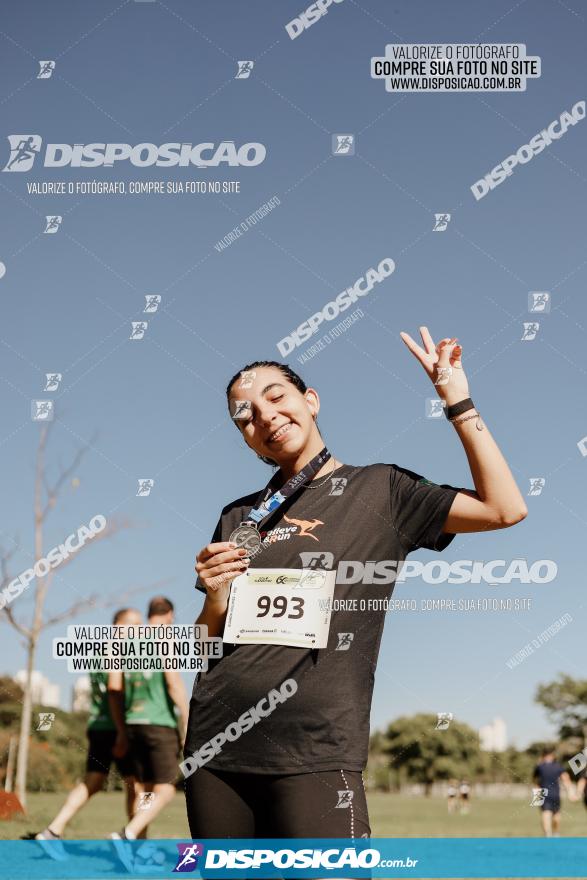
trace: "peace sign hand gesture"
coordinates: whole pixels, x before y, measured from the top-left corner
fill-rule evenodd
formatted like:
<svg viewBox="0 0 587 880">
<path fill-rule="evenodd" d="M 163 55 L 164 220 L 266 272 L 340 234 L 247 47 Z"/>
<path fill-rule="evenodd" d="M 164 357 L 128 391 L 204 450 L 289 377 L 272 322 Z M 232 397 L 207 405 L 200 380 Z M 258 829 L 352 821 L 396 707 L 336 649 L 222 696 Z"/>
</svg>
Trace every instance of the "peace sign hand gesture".
<svg viewBox="0 0 587 880">
<path fill-rule="evenodd" d="M 462 349 L 458 342 L 457 338 L 444 338 L 436 346 L 426 326 L 419 327 L 424 347 L 419 346 L 407 333 L 402 331 L 400 335 L 405 344 L 423 366 L 437 391 L 438 397 L 445 401 L 449 405 L 469 397 L 468 383 L 461 362 Z"/>
</svg>

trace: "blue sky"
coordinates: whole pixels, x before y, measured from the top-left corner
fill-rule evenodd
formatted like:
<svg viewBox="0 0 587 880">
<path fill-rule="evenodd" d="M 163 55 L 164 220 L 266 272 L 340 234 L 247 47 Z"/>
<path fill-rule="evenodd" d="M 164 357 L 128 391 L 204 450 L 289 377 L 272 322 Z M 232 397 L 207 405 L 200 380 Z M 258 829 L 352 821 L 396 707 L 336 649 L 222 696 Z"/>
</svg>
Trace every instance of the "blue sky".
<svg viewBox="0 0 587 880">
<path fill-rule="evenodd" d="M 320 427 L 337 458 L 352 464 L 391 462 L 418 471 L 434 481 L 472 488 L 466 457 L 452 426 L 425 417 L 425 401 L 435 390 L 398 335 L 426 324 L 434 337 L 459 336 L 472 396 L 526 494 L 533 476 L 547 479 L 541 496 L 528 498 L 528 519 L 511 530 L 457 537 L 442 557 L 422 550 L 412 559 L 555 559 L 559 575 L 550 585 L 427 585 L 420 582 L 396 588 L 395 598 L 531 597 L 530 612 L 390 614 L 382 644 L 373 704 L 372 726 L 415 711 L 448 711 L 477 728 L 499 714 L 519 746 L 553 731 L 532 697 L 537 685 L 562 673 L 584 676 L 584 489 L 587 466 L 576 445 L 585 434 L 584 253 L 585 124 L 580 122 L 477 203 L 469 187 L 584 96 L 584 20 L 580 13 L 550 0 L 520 3 L 344 1 L 292 42 L 284 29 L 304 3 L 169 3 L 60 4 L 58 12 L 39 2 L 18 4 L 5 15 L 2 40 L 2 165 L 8 160 L 8 134 L 39 133 L 45 143 L 263 142 L 266 160 L 253 168 L 181 168 L 43 169 L 0 176 L 2 327 L 0 331 L 2 543 L 21 542 L 12 565 L 16 575 L 31 563 L 33 470 L 39 426 L 29 418 L 31 399 L 53 397 L 57 409 L 47 458 L 55 471 L 83 445 L 92 445 L 46 528 L 46 550 L 98 513 L 129 518 L 135 527 L 91 548 L 56 578 L 46 608 L 51 616 L 90 594 L 111 595 L 164 581 L 182 622 L 192 622 L 202 602 L 192 589 L 194 556 L 210 536 L 222 505 L 265 484 L 271 472 L 247 451 L 225 412 L 224 387 L 234 372 L 253 359 L 279 358 L 276 343 L 386 256 L 395 260 L 396 272 L 358 303 L 366 316 L 304 366 L 288 360 L 321 395 Z M 542 59 L 542 75 L 519 94 L 390 94 L 369 75 L 370 59 L 389 43 L 521 42 Z M 95 180 L 239 180 L 239 194 L 29 196 L 26 182 Z M 551 291 L 552 307 L 533 342 L 520 342 L 529 291 Z M 566 612 L 574 621 L 514 670 L 507 659 Z M 213 244 L 276 194 L 281 204 L 221 254 Z M 36 666 L 66 691 L 72 680 L 51 656 L 50 638 L 63 632 L 58 626 L 41 637 Z M 25 663 L 16 633 L 3 621 L 0 668 L 13 673 Z M 356 155 L 332 157 L 331 134 L 355 133 Z M 38 59 L 56 59 L 52 79 L 37 81 Z M 58 393 L 43 393 L 46 372 L 64 374 Z M 58 234 L 42 235 L 45 215 L 63 215 Z M 249 79 L 235 80 L 237 59 L 257 62 Z M 147 318 L 145 339 L 129 341 L 130 323 Z M 31 616 L 31 595 L 24 594 L 13 607 L 22 620 Z M 432 233 L 436 212 L 452 213 L 447 232 Z M 157 314 L 143 315 L 146 293 L 163 297 Z M 135 497 L 139 477 L 156 480 L 149 498 Z M 108 622 L 111 609 L 85 614 L 78 622 Z"/>
</svg>

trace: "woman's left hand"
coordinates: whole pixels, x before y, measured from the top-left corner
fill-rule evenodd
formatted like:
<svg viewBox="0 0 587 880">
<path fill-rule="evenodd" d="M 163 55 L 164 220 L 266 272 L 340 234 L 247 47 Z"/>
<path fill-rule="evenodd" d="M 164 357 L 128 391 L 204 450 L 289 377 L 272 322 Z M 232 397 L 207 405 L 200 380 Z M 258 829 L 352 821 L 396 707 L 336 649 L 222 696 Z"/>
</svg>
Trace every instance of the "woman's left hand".
<svg viewBox="0 0 587 880">
<path fill-rule="evenodd" d="M 458 342 L 457 338 L 444 338 L 436 346 L 426 326 L 419 327 L 424 349 L 419 345 L 406 333 L 402 331 L 400 335 L 406 345 L 423 366 L 434 385 L 439 398 L 446 401 L 448 405 L 452 404 L 469 397 L 469 387 L 461 362 L 462 349 Z"/>
</svg>

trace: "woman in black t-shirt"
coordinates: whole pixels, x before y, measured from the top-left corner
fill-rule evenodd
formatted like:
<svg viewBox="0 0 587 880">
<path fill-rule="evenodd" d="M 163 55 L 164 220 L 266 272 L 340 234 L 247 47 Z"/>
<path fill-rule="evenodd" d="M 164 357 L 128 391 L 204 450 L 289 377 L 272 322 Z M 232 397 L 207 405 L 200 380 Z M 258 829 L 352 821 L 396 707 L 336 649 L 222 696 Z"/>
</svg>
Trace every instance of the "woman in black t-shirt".
<svg viewBox="0 0 587 880">
<path fill-rule="evenodd" d="M 527 514 L 524 500 L 501 453 L 471 401 L 457 340 L 446 338 L 436 347 L 426 327 L 420 328 L 423 348 L 403 332 L 402 339 L 427 372 L 465 448 L 475 491 L 436 484 L 394 465 L 346 466 L 327 452 L 316 422 L 320 404 L 318 394 L 286 365 L 270 361 L 251 362 L 232 378 L 226 390 L 230 412 L 246 444 L 266 462 L 278 468 L 264 497 L 254 494 L 225 506 L 211 542 L 197 554 L 198 587 L 207 595 L 197 623 L 208 627 L 209 638 L 224 634 L 232 582 L 249 568 L 249 557 L 238 524 L 272 492 L 284 489 L 261 523 L 253 569 L 310 569 L 315 575 L 345 559 L 345 578 L 338 568 L 328 648 L 297 647 L 265 637 L 261 644 L 225 642 L 223 659 L 210 662 L 208 672 L 199 676 L 194 687 L 183 764 L 191 838 L 270 837 L 369 837 L 370 828 L 361 773 L 366 760 L 369 709 L 384 613 L 369 610 L 352 616 L 354 591 L 368 608 L 368 594 L 378 589 L 376 560 L 401 559 L 418 547 L 443 550 L 457 533 L 504 528 L 521 521 Z M 289 495 L 288 481 L 314 465 L 316 469 Z M 285 595 L 275 615 L 296 616 Z M 335 610 L 339 600 L 346 602 L 344 611 Z M 268 614 L 264 605 L 256 617 Z"/>
</svg>

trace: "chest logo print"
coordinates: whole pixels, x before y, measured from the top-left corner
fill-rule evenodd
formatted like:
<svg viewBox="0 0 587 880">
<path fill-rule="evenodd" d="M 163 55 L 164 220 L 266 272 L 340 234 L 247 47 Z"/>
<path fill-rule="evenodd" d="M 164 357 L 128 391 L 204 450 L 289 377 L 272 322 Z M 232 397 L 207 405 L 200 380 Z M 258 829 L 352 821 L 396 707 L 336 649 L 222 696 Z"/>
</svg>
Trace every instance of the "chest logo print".
<svg viewBox="0 0 587 880">
<path fill-rule="evenodd" d="M 319 538 L 310 533 L 319 525 L 324 525 L 323 521 L 314 518 L 312 521 L 301 520 L 287 517 L 284 513 L 283 519 L 287 522 L 300 527 L 299 536 L 307 536 L 319 542 Z"/>
</svg>

